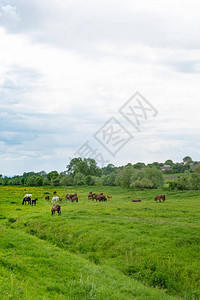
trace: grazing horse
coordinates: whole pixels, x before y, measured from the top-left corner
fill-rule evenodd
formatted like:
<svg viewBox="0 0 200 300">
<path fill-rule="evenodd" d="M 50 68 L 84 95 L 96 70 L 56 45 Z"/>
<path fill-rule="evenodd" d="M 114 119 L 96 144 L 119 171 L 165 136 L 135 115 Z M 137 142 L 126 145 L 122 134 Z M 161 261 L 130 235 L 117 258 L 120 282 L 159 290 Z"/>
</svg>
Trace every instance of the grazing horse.
<svg viewBox="0 0 200 300">
<path fill-rule="evenodd" d="M 53 194 L 56 194 L 58 192 L 54 191 Z"/>
<path fill-rule="evenodd" d="M 141 202 L 141 200 L 139 199 L 135 199 L 131 200 L 131 202 Z"/>
<path fill-rule="evenodd" d="M 32 207 L 34 203 L 35 206 L 36 205 L 36 201 L 38 201 L 38 198 L 37 198 L 33 200 L 32 201 Z"/>
<path fill-rule="evenodd" d="M 72 204 L 74 201 L 78 202 L 78 198 L 77 195 L 74 195 L 71 199 Z"/>
<path fill-rule="evenodd" d="M 164 203 L 165 199 L 165 195 L 163 194 L 159 195 L 157 195 L 154 200 L 154 201 L 158 202 L 157 201 L 161 202 L 161 199 Z"/>
<path fill-rule="evenodd" d="M 45 196 L 45 200 L 49 200 L 49 196 Z"/>
<path fill-rule="evenodd" d="M 77 193 L 73 193 L 75 194 L 67 194 L 65 198 L 67 200 L 71 199 L 71 201 L 73 197 L 77 197 Z"/>
<path fill-rule="evenodd" d="M 60 198 L 57 196 L 56 196 L 52 198 L 51 203 L 53 204 L 58 202 Z"/>
<path fill-rule="evenodd" d="M 55 211 L 57 211 L 59 216 L 60 214 L 61 216 L 61 209 L 60 205 L 53 205 L 51 209 L 51 215 L 55 214 Z"/>
<path fill-rule="evenodd" d="M 27 203 L 31 205 L 31 197 L 24 197 L 22 202 L 23 206 L 25 202 L 26 205 L 26 202 L 29 202 Z"/>
<path fill-rule="evenodd" d="M 93 194 L 92 192 L 89 192 L 88 199 L 92 198 Z"/>
<path fill-rule="evenodd" d="M 112 199 L 112 196 L 107 196 L 108 199 Z"/>
<path fill-rule="evenodd" d="M 102 195 L 99 195 L 95 194 L 94 199 L 96 199 L 96 203 L 98 200 L 99 202 L 104 201 L 104 202 L 108 200 L 107 199 L 106 196 L 101 194 Z"/>
</svg>

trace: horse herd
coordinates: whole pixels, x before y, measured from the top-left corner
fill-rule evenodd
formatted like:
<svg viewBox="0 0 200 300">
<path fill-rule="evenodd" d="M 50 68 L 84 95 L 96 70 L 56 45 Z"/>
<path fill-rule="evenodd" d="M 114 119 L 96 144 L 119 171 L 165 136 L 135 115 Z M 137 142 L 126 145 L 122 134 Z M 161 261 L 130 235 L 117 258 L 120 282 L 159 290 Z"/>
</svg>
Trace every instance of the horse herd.
<svg viewBox="0 0 200 300">
<path fill-rule="evenodd" d="M 63 199 L 57 196 L 54 196 L 51 201 L 51 202 L 53 205 L 51 209 L 51 215 L 55 214 L 56 210 L 58 213 L 58 215 L 61 215 L 61 206 L 57 204 L 56 206 L 55 203 L 62 203 Z M 88 200 L 90 199 L 95 200 L 100 202 L 104 201 L 103 202 L 107 201 L 107 199 L 112 199 L 112 196 L 107 196 L 107 197 L 102 193 L 97 194 L 95 193 L 89 192 L 88 196 Z M 28 203 L 28 204 L 33 206 L 33 204 L 36 205 L 36 203 L 38 200 L 38 198 L 34 199 L 31 199 L 32 195 L 33 194 L 26 194 L 23 199 L 22 204 L 24 205 L 25 203 L 25 206 L 27 201 Z M 78 202 L 78 197 L 77 193 L 73 193 L 75 194 L 67 194 L 65 197 L 66 200 L 71 200 L 71 202 L 75 202 L 74 201 Z M 162 195 L 157 195 L 154 199 L 154 201 L 164 202 L 166 198 L 164 194 L 160 194 Z M 134 199 L 130 201 L 133 202 L 141 202 L 141 199 Z M 50 200 L 50 198 L 49 196 L 45 196 L 45 200 Z M 56 194 L 56 190 L 52 193 L 55 195 Z"/>
</svg>

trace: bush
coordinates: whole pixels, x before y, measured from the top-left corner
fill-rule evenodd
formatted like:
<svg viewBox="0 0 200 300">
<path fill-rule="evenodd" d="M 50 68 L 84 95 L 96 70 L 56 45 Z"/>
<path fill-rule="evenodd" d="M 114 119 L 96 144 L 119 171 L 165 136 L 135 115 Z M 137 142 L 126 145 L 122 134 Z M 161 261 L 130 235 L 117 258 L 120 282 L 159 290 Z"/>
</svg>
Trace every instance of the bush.
<svg viewBox="0 0 200 300">
<path fill-rule="evenodd" d="M 83 175 L 81 172 L 79 172 L 74 176 L 73 185 L 84 185 L 85 179 L 84 173 Z"/>
<path fill-rule="evenodd" d="M 88 174 L 85 178 L 85 184 L 90 186 L 94 185 L 94 181 L 95 182 L 93 177 L 89 175 Z"/>
</svg>

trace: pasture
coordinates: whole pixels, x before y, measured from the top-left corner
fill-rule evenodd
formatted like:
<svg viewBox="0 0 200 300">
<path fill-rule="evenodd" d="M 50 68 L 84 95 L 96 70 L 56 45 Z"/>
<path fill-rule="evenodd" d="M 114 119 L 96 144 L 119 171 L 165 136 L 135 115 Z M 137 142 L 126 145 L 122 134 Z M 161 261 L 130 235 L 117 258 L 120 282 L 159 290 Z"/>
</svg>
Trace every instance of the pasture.
<svg viewBox="0 0 200 300">
<path fill-rule="evenodd" d="M 182 191 L 152 190 L 136 191 L 114 187 L 55 187 L 26 187 L 26 192 L 24 187 L 0 186 L 0 299 L 128 299 L 200 299 L 200 193 L 196 191 Z M 53 192 L 56 188 L 58 197 L 63 198 L 61 205 L 62 214 L 51 214 Z M 101 192 L 112 197 L 105 202 L 97 202 L 87 198 L 90 191 L 97 193 Z M 33 199 L 38 198 L 36 205 L 22 205 L 23 196 L 27 193 L 33 194 Z M 78 202 L 72 202 L 65 199 L 65 195 L 74 192 L 78 193 Z M 166 202 L 155 202 L 154 197 L 159 194 L 166 194 Z M 141 199 L 141 202 L 130 202 L 134 199 Z M 51 200 L 44 200 L 48 194 Z"/>
</svg>

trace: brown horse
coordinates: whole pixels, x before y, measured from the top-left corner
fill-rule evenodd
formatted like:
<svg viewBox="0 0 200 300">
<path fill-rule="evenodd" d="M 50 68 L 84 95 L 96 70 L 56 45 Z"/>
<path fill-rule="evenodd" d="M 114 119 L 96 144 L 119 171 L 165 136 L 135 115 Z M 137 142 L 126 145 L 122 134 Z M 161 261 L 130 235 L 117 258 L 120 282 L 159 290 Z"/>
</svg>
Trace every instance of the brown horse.
<svg viewBox="0 0 200 300">
<path fill-rule="evenodd" d="M 32 203 L 32 207 L 34 203 L 35 206 L 36 205 L 36 201 L 38 201 L 38 198 L 35 199 L 31 201 Z"/>
<path fill-rule="evenodd" d="M 49 196 L 45 196 L 45 200 L 49 200 Z"/>
<path fill-rule="evenodd" d="M 102 195 L 98 194 L 100 195 L 95 194 L 94 199 L 96 199 L 96 203 L 98 200 L 99 202 L 104 201 L 104 202 L 108 200 L 107 199 L 106 196 L 101 194 Z"/>
<path fill-rule="evenodd" d="M 60 205 L 53 205 L 51 209 L 51 213 L 52 215 L 56 213 L 54 212 L 57 211 L 59 216 L 60 214 L 61 216 L 61 209 Z"/>
<path fill-rule="evenodd" d="M 159 195 L 157 195 L 154 200 L 154 201 L 158 202 L 157 201 L 161 202 L 161 199 L 164 203 L 165 199 L 165 195 L 163 194 Z"/>
<path fill-rule="evenodd" d="M 141 199 L 134 199 L 132 200 L 130 201 L 132 202 L 141 202 Z"/>
<path fill-rule="evenodd" d="M 24 197 L 22 202 L 23 206 L 25 202 L 25 205 L 27 201 L 28 203 L 29 204 L 31 205 L 31 198 L 29 197 Z"/>
<path fill-rule="evenodd" d="M 71 199 L 72 204 L 74 201 L 78 202 L 78 198 L 77 195 L 74 195 Z"/>
<path fill-rule="evenodd" d="M 67 194 L 65 197 L 66 200 L 72 199 L 73 197 L 77 197 L 77 193 L 73 193 L 75 194 Z"/>
<path fill-rule="evenodd" d="M 91 192 L 89 192 L 88 199 L 92 198 L 93 193 Z"/>
</svg>

